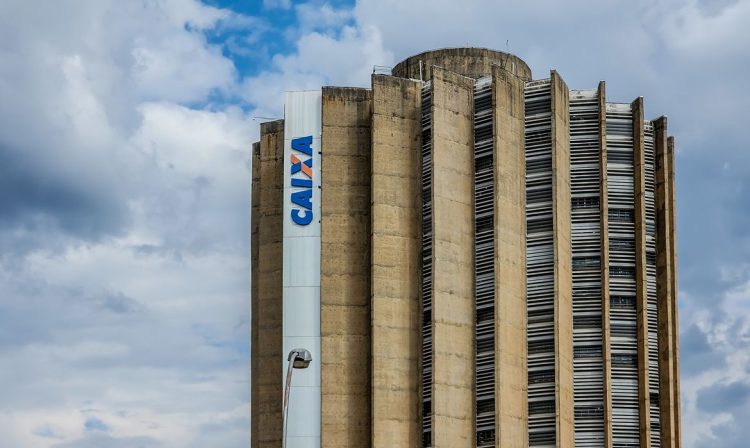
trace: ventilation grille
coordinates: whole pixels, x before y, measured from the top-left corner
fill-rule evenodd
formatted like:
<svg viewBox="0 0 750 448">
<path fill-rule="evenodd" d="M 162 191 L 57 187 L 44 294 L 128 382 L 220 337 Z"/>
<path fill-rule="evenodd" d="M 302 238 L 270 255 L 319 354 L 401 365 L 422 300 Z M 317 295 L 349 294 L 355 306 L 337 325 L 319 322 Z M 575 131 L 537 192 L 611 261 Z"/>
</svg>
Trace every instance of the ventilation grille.
<svg viewBox="0 0 750 448">
<path fill-rule="evenodd" d="M 476 404 L 476 444 L 478 448 L 495 446 L 495 334 L 494 318 L 495 304 L 494 241 L 493 123 L 491 77 L 478 79 L 474 89 L 474 154 L 475 258 L 476 359 L 476 376 L 475 380 Z"/>
<path fill-rule="evenodd" d="M 421 242 L 422 256 L 421 279 L 422 323 L 422 377 L 421 386 L 422 408 L 422 447 L 431 447 L 432 421 L 432 352 L 432 235 L 432 109 L 431 84 L 426 82 L 422 89 L 421 123 L 422 127 L 422 146 L 421 150 L 422 162 L 421 184 L 422 188 L 422 217 Z"/>
<path fill-rule="evenodd" d="M 573 294 L 574 396 L 575 447 L 601 447 L 604 443 L 604 375 L 602 351 L 602 322 L 601 241 L 599 137 L 599 102 L 596 90 L 575 90 L 570 92 L 570 153 L 572 218 Z"/>
<path fill-rule="evenodd" d="M 650 408 L 651 447 L 656 448 L 660 446 L 659 380 L 658 349 L 657 297 L 656 286 L 656 253 L 655 218 L 656 214 L 655 205 L 655 162 L 654 129 L 651 122 L 646 121 L 644 125 L 644 153 L 645 165 L 644 170 L 645 192 L 646 238 L 646 260 L 648 334 L 648 344 Z"/>
<path fill-rule="evenodd" d="M 634 166 L 632 112 L 629 104 L 615 104 L 608 103 L 606 107 L 607 133 L 606 137 L 608 189 L 607 193 L 610 218 L 608 228 L 609 238 L 621 242 L 609 248 L 610 276 L 610 296 L 623 303 L 632 303 L 633 307 L 627 306 L 611 307 L 610 312 L 612 369 L 612 430 L 614 447 L 639 447 L 638 369 L 637 364 L 636 311 L 634 298 L 636 293 L 635 275 L 634 214 Z"/>
<path fill-rule="evenodd" d="M 525 149 L 526 167 L 527 269 L 528 349 L 528 375 L 535 380 L 528 385 L 529 426 L 529 447 L 554 447 L 556 442 L 555 423 L 555 382 L 554 374 L 555 364 L 554 341 L 554 282 L 552 204 L 551 100 L 550 80 L 532 81 L 525 85 Z"/>
</svg>

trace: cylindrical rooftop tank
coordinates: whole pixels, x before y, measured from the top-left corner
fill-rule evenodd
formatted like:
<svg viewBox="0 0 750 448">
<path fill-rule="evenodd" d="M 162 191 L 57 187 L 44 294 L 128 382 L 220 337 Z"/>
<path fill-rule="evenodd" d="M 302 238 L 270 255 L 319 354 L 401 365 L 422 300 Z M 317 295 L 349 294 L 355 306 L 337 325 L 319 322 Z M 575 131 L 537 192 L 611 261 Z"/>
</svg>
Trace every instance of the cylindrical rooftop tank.
<svg viewBox="0 0 750 448">
<path fill-rule="evenodd" d="M 397 64 L 392 71 L 393 76 L 416 79 L 429 80 L 432 72 L 428 68 L 432 66 L 438 66 L 453 72 L 474 78 L 479 78 L 491 74 L 491 65 L 497 65 L 514 74 L 526 81 L 530 81 L 532 77 L 531 69 L 523 60 L 514 55 L 499 51 L 483 48 L 463 47 L 465 48 L 450 48 L 427 51 L 410 57 Z"/>
</svg>

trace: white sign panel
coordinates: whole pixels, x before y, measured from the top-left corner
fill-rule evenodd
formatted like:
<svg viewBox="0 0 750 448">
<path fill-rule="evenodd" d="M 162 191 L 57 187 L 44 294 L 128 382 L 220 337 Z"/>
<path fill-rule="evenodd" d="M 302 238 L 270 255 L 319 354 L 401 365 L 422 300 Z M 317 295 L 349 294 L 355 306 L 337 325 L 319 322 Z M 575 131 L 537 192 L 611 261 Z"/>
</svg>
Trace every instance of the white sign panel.
<svg viewBox="0 0 750 448">
<path fill-rule="evenodd" d="M 287 448 L 320 448 L 321 393 L 320 370 L 320 208 L 321 91 L 317 91 L 287 92 L 285 100 L 284 159 L 283 260 L 283 344 L 285 357 L 294 347 L 308 349 L 313 357 L 309 368 L 294 370 L 288 412 Z M 283 376 L 282 381 L 286 380 L 287 362 L 284 358 Z"/>
</svg>

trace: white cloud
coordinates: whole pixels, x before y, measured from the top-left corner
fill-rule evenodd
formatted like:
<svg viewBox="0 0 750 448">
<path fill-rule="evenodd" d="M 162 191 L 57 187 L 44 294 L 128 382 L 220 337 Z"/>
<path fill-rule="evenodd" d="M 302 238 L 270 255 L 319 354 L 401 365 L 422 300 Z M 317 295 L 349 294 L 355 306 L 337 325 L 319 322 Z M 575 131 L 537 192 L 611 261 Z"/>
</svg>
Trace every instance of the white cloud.
<svg viewBox="0 0 750 448">
<path fill-rule="evenodd" d="M 318 88 L 322 85 L 335 85 L 368 87 L 374 65 L 393 65 L 393 54 L 383 47 L 382 36 L 375 26 L 344 26 L 336 36 L 315 32 L 302 35 L 296 42 L 295 52 L 289 55 L 276 55 L 273 60 L 272 69 L 244 81 L 243 95 L 246 100 L 257 107 L 261 115 L 279 116 L 283 101 L 283 91 L 302 90 Z"/>
<path fill-rule="evenodd" d="M 750 3 L 746 1 L 737 1 L 722 5 L 715 9 L 707 10 L 704 2 L 687 2 L 676 9 L 672 14 L 668 15 L 662 29 L 667 43 L 673 51 L 697 64 L 728 64 L 733 65 L 739 62 L 734 58 L 747 56 L 748 44 L 750 40 L 750 29 L 746 26 L 750 21 Z"/>
<path fill-rule="evenodd" d="M 695 341 L 682 354 L 697 360 L 683 378 L 686 441 L 696 446 L 742 446 L 742 422 L 750 418 L 747 404 L 716 413 L 701 396 L 731 392 L 747 378 L 750 369 L 747 267 L 734 264 L 750 255 L 743 204 L 749 191 L 742 110 L 750 100 L 745 87 L 748 2 L 673 0 L 612 5 L 605 2 L 540 2 L 359 0 L 353 8 L 339 8 L 317 1 L 294 6 L 299 25 L 283 34 L 294 42 L 292 51 L 275 55 L 266 70 L 242 80 L 219 46 L 208 43 L 204 31 L 228 32 L 226 50 L 244 57 L 265 51 L 259 40 L 270 30 L 268 22 L 189 0 L 83 1 L 74 8 L 59 1 L 39 6 L 19 0 L 0 3 L 0 202 L 4 206 L 0 229 L 0 383 L 14 386 L 0 390 L 0 430 L 5 444 L 32 448 L 109 446 L 218 447 L 247 446 L 248 156 L 258 128 L 248 115 L 281 116 L 283 90 L 313 89 L 325 84 L 368 87 L 373 65 L 391 66 L 399 59 L 433 47 L 473 45 L 510 50 L 529 62 L 538 78 L 557 67 L 572 88 L 592 86 L 606 78 L 610 100 L 627 101 L 644 94 L 649 114 L 667 113 L 678 138 L 678 222 L 680 239 L 682 327 Z M 240 96 L 255 109 L 249 113 L 215 103 L 215 96 Z M 292 9 L 291 0 L 264 0 L 265 9 Z M 98 419 L 109 429 L 85 432 L 88 419 Z M 710 171 L 715 157 L 721 175 Z"/>
<path fill-rule="evenodd" d="M 203 30 L 238 26 L 250 19 L 191 0 L 155 0 L 137 2 L 89 1 L 74 8 L 56 2 L 42 8 L 24 1 L 1 3 L 0 26 L 8 36 L 0 54 L 0 201 L 4 209 L 0 227 L 0 354 L 0 384 L 13 385 L 0 389 L 0 429 L 4 445 L 33 448 L 110 446 L 235 447 L 246 446 L 248 422 L 247 346 L 248 322 L 248 163 L 255 124 L 238 108 L 211 105 L 212 109 L 192 109 L 188 105 L 207 102 L 215 92 L 231 94 L 237 80 L 234 65 L 206 40 Z"/>
</svg>

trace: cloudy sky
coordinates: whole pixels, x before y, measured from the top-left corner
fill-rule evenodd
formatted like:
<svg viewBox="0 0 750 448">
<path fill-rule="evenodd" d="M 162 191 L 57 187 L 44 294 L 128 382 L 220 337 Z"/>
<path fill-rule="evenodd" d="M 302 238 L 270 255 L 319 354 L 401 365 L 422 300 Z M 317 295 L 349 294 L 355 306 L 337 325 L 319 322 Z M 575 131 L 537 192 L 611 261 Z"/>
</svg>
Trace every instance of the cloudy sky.
<svg viewBox="0 0 750 448">
<path fill-rule="evenodd" d="M 373 65 L 391 66 L 404 57 L 428 48 L 470 45 L 508 50 L 527 60 L 538 79 L 557 68 L 571 88 L 588 88 L 605 78 L 610 100 L 625 102 L 644 95 L 648 116 L 668 115 L 677 141 L 678 228 L 684 434 L 687 447 L 745 447 L 750 437 L 750 186 L 750 149 L 747 144 L 750 54 L 750 0 L 533 1 L 275 0 L 81 0 L 55 1 L 3 0 L 0 4 L 0 432 L 4 448 L 248 447 L 249 145 L 258 138 L 258 117 L 280 117 L 283 90 L 316 88 L 324 84 L 367 86 Z"/>
</svg>

